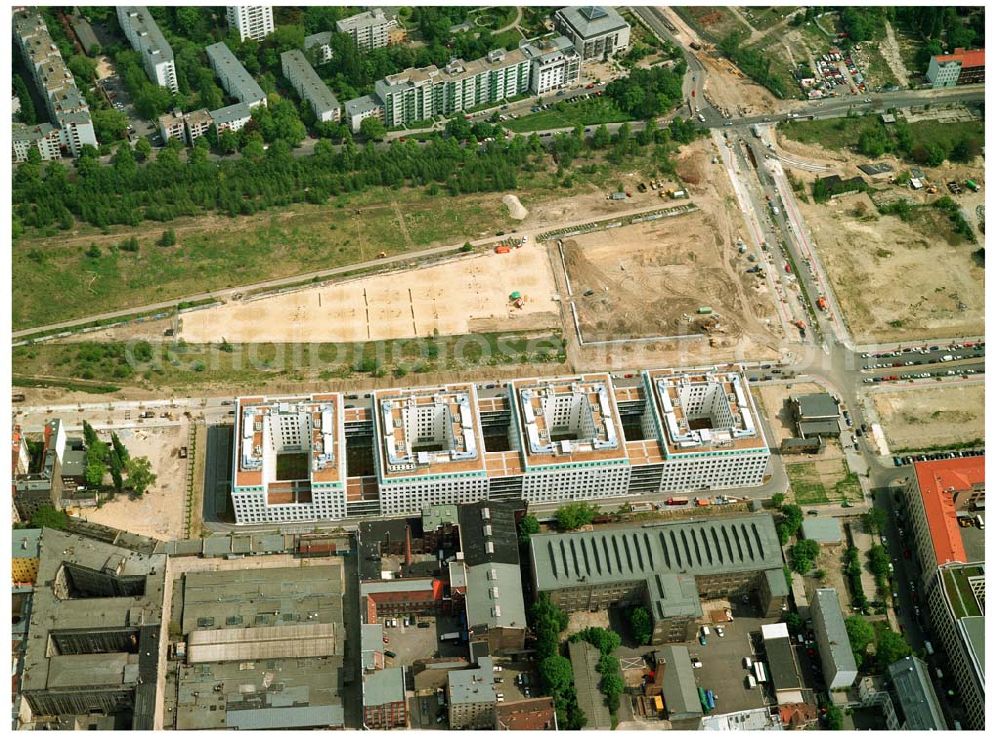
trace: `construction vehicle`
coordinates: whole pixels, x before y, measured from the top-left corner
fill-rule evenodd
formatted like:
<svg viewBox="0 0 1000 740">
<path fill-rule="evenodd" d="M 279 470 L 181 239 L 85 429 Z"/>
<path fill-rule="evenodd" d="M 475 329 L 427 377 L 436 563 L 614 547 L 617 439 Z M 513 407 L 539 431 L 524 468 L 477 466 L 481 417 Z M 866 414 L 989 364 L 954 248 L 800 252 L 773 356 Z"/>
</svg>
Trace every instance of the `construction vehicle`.
<svg viewBox="0 0 1000 740">
<path fill-rule="evenodd" d="M 377 258 L 385 258 L 387 257 L 387 253 L 384 251 L 382 251 L 378 253 Z"/>
<path fill-rule="evenodd" d="M 971 179 L 966 179 L 965 184 L 968 188 L 974 192 L 980 192 L 980 186 L 975 181 Z"/>
<path fill-rule="evenodd" d="M 702 315 L 709 314 L 713 312 L 712 308 L 708 306 L 702 306 L 697 309 L 697 313 Z"/>
<path fill-rule="evenodd" d="M 825 311 L 827 310 L 827 301 L 824 296 L 820 296 L 816 301 L 816 305 L 820 310 Z"/>
<path fill-rule="evenodd" d="M 694 504 L 698 507 L 705 507 L 710 506 L 711 503 L 709 499 L 701 498 L 697 498 Z"/>
<path fill-rule="evenodd" d="M 505 254 L 510 252 L 511 250 L 509 246 L 501 245 L 495 246 L 495 252 L 498 254 Z"/>
</svg>

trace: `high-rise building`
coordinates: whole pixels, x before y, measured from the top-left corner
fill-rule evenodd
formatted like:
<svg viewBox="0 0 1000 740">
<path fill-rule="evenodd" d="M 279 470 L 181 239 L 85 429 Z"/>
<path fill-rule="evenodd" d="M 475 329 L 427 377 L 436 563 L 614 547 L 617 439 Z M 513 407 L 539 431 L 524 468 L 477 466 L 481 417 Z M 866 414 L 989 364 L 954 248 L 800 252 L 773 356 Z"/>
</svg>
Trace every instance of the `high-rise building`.
<svg viewBox="0 0 1000 740">
<path fill-rule="evenodd" d="M 241 42 L 249 38 L 260 42 L 274 31 L 273 11 L 271 6 L 227 6 L 226 15 L 229 26 L 239 32 Z"/>
<path fill-rule="evenodd" d="M 30 148 L 37 148 L 43 160 L 58 159 L 64 151 L 74 157 L 79 156 L 83 146 L 98 146 L 97 140 L 88 105 L 84 96 L 77 87 L 74 76 L 66 65 L 40 14 L 21 9 L 13 17 L 14 34 L 25 63 L 44 102 L 52 125 L 44 123 L 33 126 L 18 124 L 13 127 L 13 161 L 25 161 Z"/>
<path fill-rule="evenodd" d="M 178 92 L 178 86 L 172 49 L 145 6 L 117 6 L 117 16 L 120 27 L 134 50 L 139 53 L 150 80 L 174 92 Z"/>
<path fill-rule="evenodd" d="M 336 26 L 338 32 L 349 34 L 360 50 L 371 50 L 387 46 L 389 42 L 389 32 L 392 22 L 385 15 L 383 9 L 375 8 L 350 17 L 337 21 Z"/>
<path fill-rule="evenodd" d="M 580 71 L 580 56 L 570 40 L 564 36 L 558 36 L 554 38 L 539 39 L 529 43 L 525 42 L 521 47 L 531 60 L 530 90 L 533 95 L 542 95 L 552 90 L 573 85 L 579 81 Z"/>
</svg>

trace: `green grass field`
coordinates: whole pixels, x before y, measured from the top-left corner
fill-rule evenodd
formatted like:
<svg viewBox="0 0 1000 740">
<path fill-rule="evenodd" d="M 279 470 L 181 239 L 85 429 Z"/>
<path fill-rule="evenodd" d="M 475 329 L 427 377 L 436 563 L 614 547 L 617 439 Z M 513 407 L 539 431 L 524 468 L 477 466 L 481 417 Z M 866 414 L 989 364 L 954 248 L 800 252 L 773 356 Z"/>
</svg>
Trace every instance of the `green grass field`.
<svg viewBox="0 0 1000 740">
<path fill-rule="evenodd" d="M 555 107 L 506 122 L 505 126 L 516 133 L 520 133 L 557 128 L 628 121 L 630 116 L 622 112 L 609 98 L 589 98 L 580 102 L 571 102 L 557 103 Z"/>
<path fill-rule="evenodd" d="M 820 479 L 814 463 L 798 463 L 785 466 L 790 483 L 795 503 L 801 506 L 828 503 L 829 499 L 826 494 L 826 489 Z"/>
<path fill-rule="evenodd" d="M 781 124 L 781 132 L 789 138 L 808 144 L 816 144 L 831 150 L 854 149 L 862 132 L 883 126 L 877 116 L 860 116 L 858 117 L 805 121 L 787 121 Z M 968 137 L 974 138 L 982 145 L 985 140 L 985 124 L 981 121 L 975 121 L 955 123 L 945 123 L 934 121 L 918 121 L 910 125 L 914 142 L 929 146 L 935 143 L 948 153 L 958 142 Z"/>
</svg>

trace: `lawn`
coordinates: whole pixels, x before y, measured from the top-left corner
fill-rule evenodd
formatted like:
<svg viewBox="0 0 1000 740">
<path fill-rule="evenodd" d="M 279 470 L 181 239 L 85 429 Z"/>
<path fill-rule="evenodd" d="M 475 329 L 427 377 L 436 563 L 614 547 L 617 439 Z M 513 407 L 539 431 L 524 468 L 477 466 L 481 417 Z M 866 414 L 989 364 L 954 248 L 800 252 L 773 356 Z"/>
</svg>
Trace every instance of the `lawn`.
<svg viewBox="0 0 1000 740">
<path fill-rule="evenodd" d="M 287 453 L 276 455 L 276 470 L 275 479 L 279 481 L 296 481 L 308 479 L 309 463 L 309 455 L 306 453 Z"/>
<path fill-rule="evenodd" d="M 789 479 L 796 504 L 800 506 L 829 503 L 825 487 L 820 479 L 816 466 L 812 463 L 798 463 L 786 465 L 786 472 Z"/>
<path fill-rule="evenodd" d="M 548 110 L 528 115 L 505 123 L 506 128 L 518 133 L 577 126 L 628 121 L 630 117 L 621 111 L 610 99 L 594 97 L 580 102 L 560 102 Z"/>
<path fill-rule="evenodd" d="M 762 31 L 766 31 L 781 21 L 790 14 L 799 9 L 794 6 L 773 6 L 771 7 L 748 7 L 734 10 L 735 12 L 742 13 L 743 17 L 756 29 Z"/>
<path fill-rule="evenodd" d="M 884 125 L 876 116 L 858 116 L 838 119 L 785 121 L 780 126 L 782 133 L 789 138 L 803 143 L 819 145 L 832 150 L 847 148 L 853 150 L 862 132 Z M 946 123 L 935 121 L 920 121 L 910 124 L 913 141 L 928 146 L 936 143 L 945 152 L 950 152 L 958 142 L 970 137 L 976 140 L 982 146 L 985 140 L 985 125 L 983 121 L 952 122 Z"/>
<path fill-rule="evenodd" d="M 175 343 L 151 344 L 149 360 L 136 363 L 133 351 L 123 344 L 88 342 L 26 346 L 12 349 L 13 375 L 29 379 L 31 385 L 44 384 L 30 381 L 34 377 L 51 378 L 54 386 L 78 385 L 82 381 L 155 389 L 224 386 L 351 379 L 362 375 L 380 377 L 391 374 L 399 379 L 411 373 L 444 372 L 513 365 L 561 363 L 565 358 L 562 336 L 557 333 L 523 333 L 518 332 L 420 338 L 386 342 L 294 344 L 232 344 L 224 348 L 218 345 Z"/>
<path fill-rule="evenodd" d="M 516 6 L 500 6 L 496 7 L 487 7 L 480 10 L 471 12 L 468 17 L 472 22 L 476 28 L 492 31 L 495 31 L 508 25 L 514 21 L 517 16 L 517 10 Z"/>
</svg>

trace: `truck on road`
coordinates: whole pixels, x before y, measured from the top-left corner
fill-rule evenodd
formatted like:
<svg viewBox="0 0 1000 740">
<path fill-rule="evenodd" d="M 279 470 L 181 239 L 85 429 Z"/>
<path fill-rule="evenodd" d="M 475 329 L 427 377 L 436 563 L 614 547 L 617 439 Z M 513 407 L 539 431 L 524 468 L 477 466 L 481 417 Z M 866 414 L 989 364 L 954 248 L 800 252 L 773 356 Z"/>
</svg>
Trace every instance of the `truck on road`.
<svg viewBox="0 0 1000 740">
<path fill-rule="evenodd" d="M 456 640 L 461 638 L 461 632 L 451 632 L 449 633 L 445 633 L 440 636 L 440 641 L 444 642 L 450 640 Z"/>
<path fill-rule="evenodd" d="M 753 134 L 757 139 L 761 138 L 761 129 L 759 124 L 753 124 L 751 128 Z"/>
</svg>

